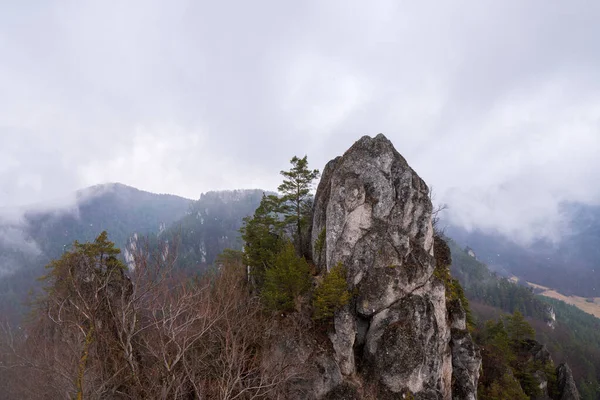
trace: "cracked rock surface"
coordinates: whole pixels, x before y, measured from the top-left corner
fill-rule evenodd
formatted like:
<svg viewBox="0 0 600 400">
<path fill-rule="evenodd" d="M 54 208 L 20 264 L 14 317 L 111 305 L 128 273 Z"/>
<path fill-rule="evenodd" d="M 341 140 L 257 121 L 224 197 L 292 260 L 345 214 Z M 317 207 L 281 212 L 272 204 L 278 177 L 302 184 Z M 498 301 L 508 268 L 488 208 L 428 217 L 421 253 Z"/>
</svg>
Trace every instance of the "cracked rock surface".
<svg viewBox="0 0 600 400">
<path fill-rule="evenodd" d="M 332 355 L 343 377 L 344 393 L 362 392 L 367 388 L 380 399 L 401 398 L 409 392 L 416 399 L 452 399 L 453 353 L 462 356 L 461 365 L 479 366 L 478 351 L 458 351 L 451 348 L 451 324 L 447 311 L 444 285 L 432 275 L 435 267 L 433 230 L 431 219 L 432 208 L 428 187 L 382 134 L 373 138 L 366 136 L 357 141 L 344 155 L 333 160 L 326 165 L 315 197 L 312 232 L 312 244 L 324 231 L 326 244 L 319 254 L 313 254 L 319 273 L 324 274 L 339 262 L 348 270 L 348 284 L 355 295 L 350 305 L 336 314 L 333 330 L 328 336 L 332 346 Z M 470 368 L 463 368 L 464 380 L 470 382 L 464 398 L 476 398 L 477 376 L 469 376 Z M 463 328 L 460 342 L 473 346 L 470 336 Z M 465 327 L 464 321 L 453 321 L 454 326 Z"/>
</svg>

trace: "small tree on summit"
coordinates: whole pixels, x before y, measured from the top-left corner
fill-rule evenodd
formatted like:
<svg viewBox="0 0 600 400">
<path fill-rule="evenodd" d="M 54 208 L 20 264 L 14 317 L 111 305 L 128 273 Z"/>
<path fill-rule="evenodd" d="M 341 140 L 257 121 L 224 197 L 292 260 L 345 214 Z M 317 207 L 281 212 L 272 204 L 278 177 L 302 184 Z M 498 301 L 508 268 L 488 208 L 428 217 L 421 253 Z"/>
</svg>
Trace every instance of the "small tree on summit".
<svg viewBox="0 0 600 400">
<path fill-rule="evenodd" d="M 288 171 L 283 171 L 279 172 L 284 176 L 284 181 L 278 188 L 282 195 L 281 200 L 281 212 L 284 214 L 286 223 L 294 226 L 295 234 L 297 237 L 297 247 L 301 255 L 304 251 L 303 235 L 305 232 L 305 228 L 308 224 L 310 209 L 310 193 L 312 186 L 312 182 L 319 177 L 319 170 L 315 169 L 311 171 L 308 167 L 307 156 L 300 158 L 294 156 L 291 160 L 292 168 Z"/>
<path fill-rule="evenodd" d="M 126 274 L 126 266 L 116 257 L 121 253 L 108 238 L 108 234 L 104 231 L 91 243 L 82 243 L 74 242 L 73 250 L 64 253 L 60 259 L 52 261 L 46 268 L 51 271 L 44 277 L 46 296 L 39 300 L 38 309 L 43 317 L 33 331 L 45 338 L 51 332 L 59 332 L 45 342 L 53 345 L 59 359 L 63 376 L 73 376 L 75 399 L 83 399 L 86 385 L 83 379 L 90 375 L 88 372 L 91 354 L 100 360 L 99 365 L 90 378 L 104 381 L 126 379 L 124 369 L 115 365 L 123 362 L 123 354 L 113 350 L 120 347 L 115 332 L 119 330 L 114 314 L 122 308 L 123 303 L 128 301 L 134 287 Z"/>
<path fill-rule="evenodd" d="M 512 315 L 506 317 L 506 329 L 511 340 L 517 345 L 523 342 L 528 339 L 533 339 L 535 336 L 535 331 L 533 327 L 526 321 L 522 313 L 518 311 L 514 311 Z"/>
</svg>

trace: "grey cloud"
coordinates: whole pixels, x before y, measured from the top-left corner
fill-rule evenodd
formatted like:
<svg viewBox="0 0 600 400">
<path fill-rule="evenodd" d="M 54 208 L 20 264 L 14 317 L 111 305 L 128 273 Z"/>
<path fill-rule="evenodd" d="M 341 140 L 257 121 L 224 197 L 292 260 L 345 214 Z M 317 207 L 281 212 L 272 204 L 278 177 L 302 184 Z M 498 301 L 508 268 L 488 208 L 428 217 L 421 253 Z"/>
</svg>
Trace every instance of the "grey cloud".
<svg viewBox="0 0 600 400">
<path fill-rule="evenodd" d="M 2 226 L 0 229 L 0 248 L 10 249 L 36 255 L 40 253 L 40 249 L 36 243 L 28 238 L 27 237 L 19 226 Z"/>
<path fill-rule="evenodd" d="M 600 148 L 600 49 L 598 21 L 600 5 L 588 2 L 503 1 L 389 2 L 196 2 L 186 1 L 74 2 L 11 3 L 0 6 L 0 129 L 0 205 L 25 204 L 60 197 L 80 187 L 115 180 L 145 189 L 194 197 L 209 189 L 253 187 L 276 188 L 279 174 L 293 154 L 308 154 L 313 166 L 321 167 L 364 134 L 385 133 L 424 179 L 437 190 L 439 199 L 450 204 L 449 219 L 464 226 L 494 229 L 526 239 L 539 235 L 554 237 L 560 224 L 559 203 L 566 201 L 599 202 L 600 191 L 593 183 L 600 174 L 596 156 Z"/>
<path fill-rule="evenodd" d="M 0 209 L 0 278 L 5 275 L 13 272 L 21 266 L 24 258 L 32 258 L 38 256 L 41 252 L 39 245 L 27 235 L 24 228 L 26 225 L 22 218 L 22 213 L 18 210 Z"/>
</svg>

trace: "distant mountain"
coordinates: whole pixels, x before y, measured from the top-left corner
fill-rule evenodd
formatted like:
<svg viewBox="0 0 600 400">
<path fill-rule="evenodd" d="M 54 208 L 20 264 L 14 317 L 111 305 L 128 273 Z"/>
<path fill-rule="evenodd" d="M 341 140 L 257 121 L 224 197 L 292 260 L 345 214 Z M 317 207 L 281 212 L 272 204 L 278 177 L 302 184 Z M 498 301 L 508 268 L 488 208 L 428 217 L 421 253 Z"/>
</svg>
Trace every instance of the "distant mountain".
<svg viewBox="0 0 600 400">
<path fill-rule="evenodd" d="M 51 258 L 57 257 L 75 240 L 82 242 L 94 240 L 98 234 L 105 230 L 109 233 L 110 239 L 122 248 L 133 233 L 144 235 L 157 232 L 185 215 L 194 201 L 173 195 L 151 193 L 117 183 L 95 186 L 76 192 L 77 204 L 75 209 L 61 212 L 29 211 L 25 213 L 27 234 L 39 245 L 43 253 Z"/>
<path fill-rule="evenodd" d="M 200 199 L 192 203 L 186 215 L 173 223 L 157 235 L 157 239 L 178 242 L 178 257 L 179 267 L 189 272 L 199 272 L 215 262 L 216 258 L 226 248 L 241 250 L 243 245 L 240 232 L 244 217 L 252 215 L 258 206 L 263 195 L 263 190 L 257 189 L 253 190 L 213 191 L 201 195 Z"/>
<path fill-rule="evenodd" d="M 514 276 L 555 289 L 565 294 L 574 294 L 585 297 L 600 297 L 600 207 L 572 203 L 563 205 L 564 227 L 560 241 L 553 243 L 542 239 L 527 245 L 521 245 L 511 239 L 497 233 L 484 232 L 479 230 L 469 231 L 457 226 L 449 226 L 445 233 L 462 246 L 468 246 L 473 249 L 479 259 L 501 274 Z"/>
<path fill-rule="evenodd" d="M 215 191 L 202 194 L 199 200 L 195 201 L 171 195 L 150 193 L 117 183 L 91 187 L 77 192 L 75 204 L 71 207 L 58 209 L 41 204 L 21 212 L 23 216 L 20 220 L 0 221 L 0 315 L 16 317 L 24 310 L 23 302 L 26 294 L 44 272 L 43 266 L 51 260 L 59 257 L 76 240 L 81 242 L 92 241 L 103 231 L 107 231 L 111 240 L 126 253 L 132 242 L 146 238 L 155 244 L 160 240 L 178 241 L 178 266 L 190 273 L 201 272 L 214 262 L 219 254 L 226 248 L 241 250 L 242 244 L 239 230 L 245 217 L 253 214 L 259 204 L 264 192 L 260 190 Z"/>
<path fill-rule="evenodd" d="M 117 183 L 92 186 L 75 193 L 75 201 L 68 207 L 58 208 L 54 205 L 39 204 L 19 210 L 20 218 L 0 219 L 0 314 L 8 315 L 20 312 L 24 295 L 44 272 L 43 266 L 53 259 L 58 257 L 76 240 L 83 242 L 93 240 L 105 229 L 109 234 L 110 240 L 115 242 L 118 247 L 124 247 L 132 234 L 146 235 L 157 232 L 186 215 L 193 201 L 172 195 L 150 193 Z"/>
</svg>

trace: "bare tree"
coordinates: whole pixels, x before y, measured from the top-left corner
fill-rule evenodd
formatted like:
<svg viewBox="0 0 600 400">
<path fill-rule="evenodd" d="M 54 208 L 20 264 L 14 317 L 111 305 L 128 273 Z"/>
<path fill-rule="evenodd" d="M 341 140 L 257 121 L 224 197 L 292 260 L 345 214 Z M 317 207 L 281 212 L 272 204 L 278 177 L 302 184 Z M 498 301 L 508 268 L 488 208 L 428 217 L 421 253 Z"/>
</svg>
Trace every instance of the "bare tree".
<svg viewBox="0 0 600 400">
<path fill-rule="evenodd" d="M 441 237 L 445 236 L 445 227 L 441 227 L 440 220 L 440 216 L 443 211 L 448 209 L 448 205 L 446 203 L 442 203 L 436 204 L 435 199 L 436 196 L 433 187 L 429 187 L 429 197 L 431 202 L 433 206 L 432 213 L 432 223 L 434 234 Z"/>
<path fill-rule="evenodd" d="M 176 267 L 177 245 L 162 243 L 158 248 L 145 242 L 138 245 L 128 269 L 116 259 L 116 251 L 104 235 L 92 244 L 76 245 L 74 250 L 51 264 L 46 296 L 37 303 L 34 315 L 22 335 L 16 335 L 13 330 L 5 329 L 1 349 L 0 379 L 21 375 L 16 389 L 23 397 L 35 399 L 106 399 L 274 399 L 281 387 L 293 376 L 284 364 L 263 362 L 266 333 L 274 322 L 263 311 L 258 298 L 249 290 L 241 257 L 231 256 L 221 263 L 218 269 L 199 277 L 179 276 Z M 24 379 L 44 383 L 45 391 L 38 391 Z"/>
</svg>

